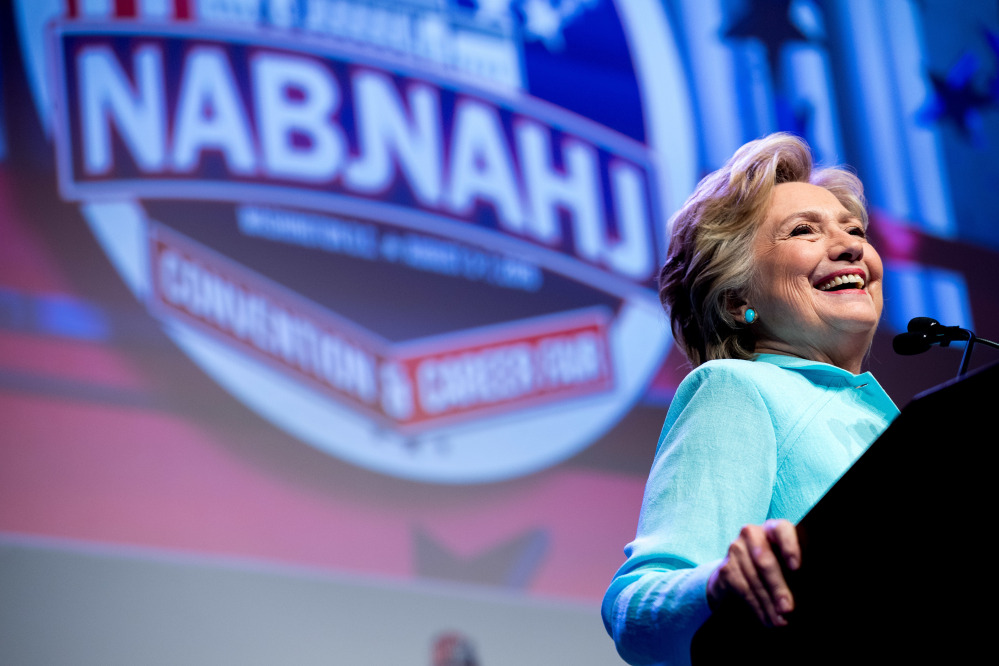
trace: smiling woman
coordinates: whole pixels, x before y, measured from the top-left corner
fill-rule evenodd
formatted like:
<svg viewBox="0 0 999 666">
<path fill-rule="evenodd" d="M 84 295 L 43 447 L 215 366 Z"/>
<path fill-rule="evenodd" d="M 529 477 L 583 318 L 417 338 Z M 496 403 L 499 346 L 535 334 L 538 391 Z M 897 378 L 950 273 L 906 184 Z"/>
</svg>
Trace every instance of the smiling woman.
<svg viewBox="0 0 999 666">
<path fill-rule="evenodd" d="M 789 182 L 775 185 L 766 217 L 755 235 L 753 249 L 756 278 L 750 286 L 746 297 L 760 315 L 754 334 L 756 352 L 771 352 L 819 360 L 857 373 L 869 347 L 882 311 L 882 266 L 879 255 L 867 241 L 864 222 L 856 217 L 828 190 L 810 183 Z M 743 320 L 748 304 L 741 305 Z"/>
<path fill-rule="evenodd" d="M 633 664 L 690 663 L 690 637 L 721 603 L 747 604 L 765 626 L 786 626 L 795 602 L 781 569 L 802 567 L 802 557 L 793 523 L 799 520 L 899 413 L 870 373 L 859 374 L 882 311 L 882 263 L 866 237 L 867 215 L 860 180 L 846 169 L 813 170 L 809 147 L 795 136 L 776 134 L 743 146 L 723 168 L 707 176 L 672 220 L 669 255 L 660 275 L 660 299 L 670 315 L 674 335 L 695 368 L 679 386 L 665 421 L 646 491 L 636 539 L 625 548 L 627 558 L 605 594 L 602 615 L 622 657 Z"/>
</svg>

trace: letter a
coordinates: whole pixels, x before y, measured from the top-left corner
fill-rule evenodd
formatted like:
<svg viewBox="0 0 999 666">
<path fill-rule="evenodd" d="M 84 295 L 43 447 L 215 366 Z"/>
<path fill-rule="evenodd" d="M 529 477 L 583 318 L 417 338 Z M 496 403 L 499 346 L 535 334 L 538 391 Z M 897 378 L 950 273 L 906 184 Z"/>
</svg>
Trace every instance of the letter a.
<svg viewBox="0 0 999 666">
<path fill-rule="evenodd" d="M 507 226 L 518 228 L 522 224 L 523 214 L 511 158 L 508 151 L 504 134 L 494 110 L 480 103 L 465 100 L 456 106 L 452 144 L 452 155 L 450 169 L 450 202 L 453 209 L 460 213 L 469 212 L 476 199 L 486 200 L 494 205 L 500 220 Z"/>
<path fill-rule="evenodd" d="M 173 160 L 175 169 L 186 171 L 195 167 L 202 152 L 205 148 L 221 150 L 229 169 L 240 174 L 252 173 L 256 165 L 247 123 L 225 52 L 221 49 L 202 47 L 192 51 L 186 60 L 179 97 L 174 135 Z"/>
</svg>

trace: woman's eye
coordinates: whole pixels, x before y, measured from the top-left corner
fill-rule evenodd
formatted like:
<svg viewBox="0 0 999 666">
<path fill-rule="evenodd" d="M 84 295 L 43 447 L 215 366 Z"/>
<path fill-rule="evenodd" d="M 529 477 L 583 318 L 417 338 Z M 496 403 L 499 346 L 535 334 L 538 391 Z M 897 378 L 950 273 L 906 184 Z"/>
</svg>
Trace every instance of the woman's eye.
<svg viewBox="0 0 999 666">
<path fill-rule="evenodd" d="M 793 236 L 804 235 L 813 233 L 813 230 L 810 225 L 802 224 L 797 226 L 792 230 L 790 235 Z"/>
<path fill-rule="evenodd" d="M 861 227 L 852 227 L 847 231 L 852 235 L 857 236 L 861 238 L 866 238 L 866 231 Z"/>
</svg>

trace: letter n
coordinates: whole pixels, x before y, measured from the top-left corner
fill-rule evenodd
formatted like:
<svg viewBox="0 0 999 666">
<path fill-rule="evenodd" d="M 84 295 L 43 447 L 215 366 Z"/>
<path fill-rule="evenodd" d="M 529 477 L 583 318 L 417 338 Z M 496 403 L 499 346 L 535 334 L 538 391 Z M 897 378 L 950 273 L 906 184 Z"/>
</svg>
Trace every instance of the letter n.
<svg viewBox="0 0 999 666">
<path fill-rule="evenodd" d="M 105 46 L 97 46 L 84 49 L 79 56 L 79 90 L 84 153 L 83 165 L 89 174 L 104 174 L 111 170 L 113 163 L 111 132 L 114 127 L 140 169 L 144 171 L 156 171 L 163 168 L 165 161 L 165 119 L 162 72 L 162 56 L 159 48 L 150 44 L 136 48 L 133 59 L 134 87 L 111 49 Z"/>
</svg>

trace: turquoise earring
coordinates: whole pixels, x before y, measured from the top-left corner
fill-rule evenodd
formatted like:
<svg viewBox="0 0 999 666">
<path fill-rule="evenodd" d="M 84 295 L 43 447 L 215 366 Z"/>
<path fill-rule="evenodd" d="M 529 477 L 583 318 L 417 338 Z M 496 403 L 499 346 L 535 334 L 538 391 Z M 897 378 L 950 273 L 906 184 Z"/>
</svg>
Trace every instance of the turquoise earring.
<svg viewBox="0 0 999 666">
<path fill-rule="evenodd" d="M 756 311 L 752 308 L 748 308 L 745 312 L 744 316 L 747 324 L 753 324 L 756 320 L 758 316 Z"/>
</svg>

